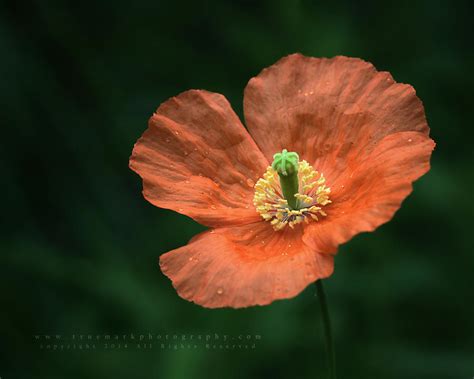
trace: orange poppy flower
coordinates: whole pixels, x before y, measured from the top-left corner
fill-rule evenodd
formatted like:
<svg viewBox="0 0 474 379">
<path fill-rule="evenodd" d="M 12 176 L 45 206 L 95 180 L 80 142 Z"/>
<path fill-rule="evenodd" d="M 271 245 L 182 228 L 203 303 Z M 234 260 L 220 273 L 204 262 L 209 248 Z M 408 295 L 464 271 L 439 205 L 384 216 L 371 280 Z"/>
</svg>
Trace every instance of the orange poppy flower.
<svg viewBox="0 0 474 379">
<path fill-rule="evenodd" d="M 245 128 L 223 95 L 200 90 L 187 91 L 163 103 L 150 119 L 148 128 L 135 145 L 129 166 L 143 178 L 144 197 L 155 206 L 175 210 L 211 228 L 194 237 L 187 245 L 160 256 L 160 267 L 182 298 L 206 307 L 243 307 L 268 304 L 275 300 L 294 297 L 313 281 L 330 276 L 333 271 L 333 258 L 339 245 L 361 232 L 372 231 L 391 218 L 412 190 L 412 182 L 428 171 L 430 157 L 435 144 L 430 138 L 422 104 L 411 85 L 396 83 L 388 72 L 377 72 L 371 64 L 359 59 L 344 57 L 321 59 L 296 54 L 285 57 L 250 80 L 244 94 Z"/>
</svg>

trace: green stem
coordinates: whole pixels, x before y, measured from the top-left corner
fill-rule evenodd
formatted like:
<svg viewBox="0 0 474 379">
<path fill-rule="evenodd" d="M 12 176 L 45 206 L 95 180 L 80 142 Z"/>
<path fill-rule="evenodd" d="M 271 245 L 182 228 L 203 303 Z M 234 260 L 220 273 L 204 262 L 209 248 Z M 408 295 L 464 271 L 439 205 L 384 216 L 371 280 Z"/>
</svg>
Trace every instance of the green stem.
<svg viewBox="0 0 474 379">
<path fill-rule="evenodd" d="M 274 160 L 272 163 L 272 167 L 279 175 L 282 192 L 288 204 L 291 209 L 298 209 L 298 200 L 294 197 L 299 191 L 298 169 L 299 157 L 296 152 L 289 152 L 284 148 L 281 153 L 277 153 L 273 155 Z"/>
<path fill-rule="evenodd" d="M 279 175 L 281 187 L 282 189 L 283 195 L 287 201 L 290 208 L 293 209 L 297 209 L 297 204 L 298 200 L 293 196 L 298 193 L 299 189 L 298 177 L 298 173 L 297 171 L 287 175 Z"/>
<path fill-rule="evenodd" d="M 328 379 L 336 379 L 335 353 L 334 348 L 332 335 L 330 318 L 328 309 L 327 300 L 323 286 L 322 280 L 318 280 L 316 283 L 317 297 L 318 297 L 322 314 L 322 322 L 324 331 L 325 339 L 327 361 L 328 375 Z"/>
</svg>

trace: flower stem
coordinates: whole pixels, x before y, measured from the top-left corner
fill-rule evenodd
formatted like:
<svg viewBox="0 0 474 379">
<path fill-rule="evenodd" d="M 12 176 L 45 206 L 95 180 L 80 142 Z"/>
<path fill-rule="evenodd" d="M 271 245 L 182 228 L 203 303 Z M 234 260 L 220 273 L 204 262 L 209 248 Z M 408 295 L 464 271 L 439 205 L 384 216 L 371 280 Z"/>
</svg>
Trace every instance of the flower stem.
<svg viewBox="0 0 474 379">
<path fill-rule="evenodd" d="M 287 201 L 290 208 L 294 210 L 298 208 L 298 201 L 295 196 L 299 191 L 298 169 L 299 157 L 296 152 L 289 152 L 284 148 L 281 153 L 277 153 L 273 156 L 274 160 L 271 167 L 278 173 L 280 179 L 280 183 L 283 195 Z"/>
<path fill-rule="evenodd" d="M 299 190 L 298 175 L 297 171 L 290 174 L 286 176 L 279 175 L 280 179 L 280 183 L 282 190 L 283 195 L 287 201 L 290 208 L 293 209 L 297 209 L 298 201 L 296 197 L 295 199 L 295 194 L 297 194 Z"/>
<path fill-rule="evenodd" d="M 325 336 L 326 354 L 327 359 L 328 379 L 336 379 L 335 353 L 332 335 L 330 318 L 328 308 L 326 295 L 323 286 L 322 280 L 317 280 L 316 283 L 317 297 L 318 297 L 321 310 L 322 314 L 322 322 Z"/>
</svg>

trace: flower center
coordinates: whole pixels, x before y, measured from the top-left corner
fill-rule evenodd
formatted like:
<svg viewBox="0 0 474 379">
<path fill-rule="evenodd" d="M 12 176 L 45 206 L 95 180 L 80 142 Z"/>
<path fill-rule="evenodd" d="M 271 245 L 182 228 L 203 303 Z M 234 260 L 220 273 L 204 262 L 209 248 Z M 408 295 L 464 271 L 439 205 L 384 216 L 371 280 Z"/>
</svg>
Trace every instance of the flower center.
<svg viewBox="0 0 474 379">
<path fill-rule="evenodd" d="M 287 225 L 294 229 L 294 225 L 312 220 L 318 221 L 320 216 L 327 216 L 322 207 L 330 203 L 329 196 L 330 188 L 326 187 L 324 175 L 316 171 L 305 160 L 299 161 L 298 153 L 285 151 L 275 154 L 273 163 L 267 169 L 262 178 L 259 179 L 255 185 L 254 205 L 264 220 L 270 221 L 275 230 L 281 230 Z"/>
</svg>

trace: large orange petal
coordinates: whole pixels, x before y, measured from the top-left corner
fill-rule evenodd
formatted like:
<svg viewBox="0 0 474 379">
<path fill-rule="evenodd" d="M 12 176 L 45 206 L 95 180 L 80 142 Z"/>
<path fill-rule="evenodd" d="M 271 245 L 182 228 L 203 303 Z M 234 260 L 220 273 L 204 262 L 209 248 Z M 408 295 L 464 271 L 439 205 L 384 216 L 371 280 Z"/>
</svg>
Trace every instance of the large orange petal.
<svg viewBox="0 0 474 379">
<path fill-rule="evenodd" d="M 268 304 L 275 300 L 294 297 L 310 283 L 329 276 L 333 270 L 333 256 L 316 253 L 302 242 L 303 229 L 275 232 L 269 223 L 263 222 L 230 228 L 221 228 L 205 232 L 192 239 L 188 245 L 164 254 L 160 258 L 161 269 L 171 280 L 179 295 L 183 298 L 208 308 L 229 307 L 237 308 Z"/>
<path fill-rule="evenodd" d="M 326 184 L 332 191 L 330 198 L 333 203 L 325 208 L 329 216 L 316 223 L 311 223 L 303 239 L 318 252 L 334 252 L 339 244 L 346 241 L 359 232 L 372 230 L 392 217 L 404 198 L 411 192 L 411 183 L 429 170 L 429 161 L 434 144 L 428 136 L 429 130 L 425 117 L 423 106 L 410 85 L 396 83 L 389 73 L 376 71 L 371 64 L 355 58 L 337 57 L 330 59 L 311 58 L 296 54 L 284 58 L 249 81 L 245 91 L 244 108 L 248 129 L 268 159 L 276 152 L 284 148 L 298 153 L 326 176 Z M 271 130 L 272 138 L 267 138 Z"/>
<path fill-rule="evenodd" d="M 328 216 L 318 222 L 312 223 L 305 229 L 304 241 L 314 249 L 321 252 L 335 252 L 338 245 L 345 242 L 360 232 L 371 231 L 391 219 L 400 206 L 402 201 L 412 192 L 412 183 L 429 170 L 431 153 L 435 145 L 433 141 L 423 133 L 417 132 L 399 132 L 388 136 L 380 141 L 365 159 L 353 158 L 357 163 L 349 162 L 347 170 L 333 180 L 331 187 L 331 199 L 333 203 L 326 207 Z"/>
<path fill-rule="evenodd" d="M 306 57 L 298 53 L 283 58 L 250 80 L 245 90 L 244 101 L 244 110 L 246 122 L 249 131 L 269 161 L 271 162 L 273 154 L 280 151 L 284 148 L 296 152 L 328 177 L 332 171 L 338 171 L 345 167 L 350 156 L 355 156 L 371 151 L 375 144 L 391 133 L 405 131 L 416 131 L 427 134 L 429 130 L 425 119 L 423 107 L 414 90 L 410 85 L 396 83 L 388 72 L 379 72 L 369 63 L 356 58 L 336 57 L 331 59 Z"/>
<path fill-rule="evenodd" d="M 197 90 L 190 90 L 163 103 L 150 119 L 148 128 L 135 145 L 130 161 L 130 167 L 142 177 L 145 198 L 157 207 L 172 209 L 188 216 L 205 225 L 216 226 L 252 223 L 260 218 L 252 204 L 254 183 L 269 164 L 243 126 L 223 95 Z"/>
</svg>

